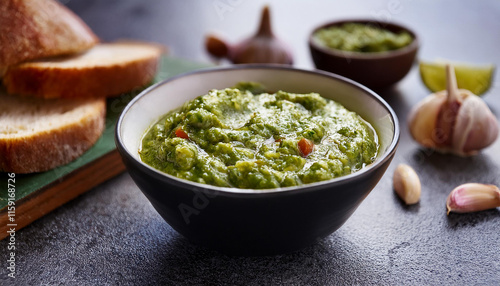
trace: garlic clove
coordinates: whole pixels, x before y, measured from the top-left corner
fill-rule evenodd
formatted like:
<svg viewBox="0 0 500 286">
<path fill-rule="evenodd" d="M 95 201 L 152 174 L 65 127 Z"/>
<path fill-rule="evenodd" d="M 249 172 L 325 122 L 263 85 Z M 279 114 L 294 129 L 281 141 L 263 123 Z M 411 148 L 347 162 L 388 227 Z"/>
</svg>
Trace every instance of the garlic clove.
<svg viewBox="0 0 500 286">
<path fill-rule="evenodd" d="M 477 153 L 477 151 L 486 147 L 493 143 L 497 138 L 499 130 L 497 120 L 483 100 L 466 90 L 461 90 L 462 95 L 467 93 L 457 116 L 457 120 L 455 126 L 455 130 L 460 130 L 460 132 L 454 132 L 453 145 L 454 152 L 466 155 L 471 155 Z"/>
<path fill-rule="evenodd" d="M 480 211 L 500 207 L 500 189 L 494 185 L 490 185 L 475 183 L 468 183 L 456 187 L 449 195 L 447 199 L 447 215 L 451 212 L 464 213 Z"/>
<path fill-rule="evenodd" d="M 499 130 L 498 121 L 491 111 L 481 98 L 466 90 L 456 88 L 456 82 L 452 65 L 447 67 L 447 90 L 432 94 L 419 103 L 412 109 L 408 118 L 408 124 L 411 134 L 415 141 L 425 147 L 434 149 L 440 152 L 466 156 L 474 155 L 480 150 L 492 144 L 498 136 Z"/>
<path fill-rule="evenodd" d="M 409 166 L 405 164 L 399 164 L 396 169 L 393 176 L 393 186 L 396 193 L 404 202 L 408 205 L 414 204 L 419 202 L 421 193 L 421 184 L 418 176 L 414 170 Z"/>
<path fill-rule="evenodd" d="M 425 98 L 420 102 L 411 110 L 408 121 L 409 128 L 413 139 L 425 147 L 430 148 L 437 148 L 438 144 L 437 145 L 435 137 L 436 128 L 435 124 L 442 105 L 446 100 L 446 92 L 440 92 Z"/>
<path fill-rule="evenodd" d="M 208 52 L 213 56 L 217 58 L 223 58 L 228 56 L 230 48 L 230 45 L 228 44 L 222 39 L 214 35 L 208 35 L 206 39 L 205 40 L 205 45 Z"/>
</svg>

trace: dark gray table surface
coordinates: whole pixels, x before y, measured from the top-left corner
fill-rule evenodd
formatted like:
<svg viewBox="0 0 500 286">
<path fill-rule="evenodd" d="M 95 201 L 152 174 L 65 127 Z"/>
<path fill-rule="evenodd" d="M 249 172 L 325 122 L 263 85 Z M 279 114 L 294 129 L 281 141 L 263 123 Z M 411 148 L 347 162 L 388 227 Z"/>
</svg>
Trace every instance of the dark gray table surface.
<svg viewBox="0 0 500 286">
<path fill-rule="evenodd" d="M 267 257 L 230 257 L 192 244 L 174 231 L 155 211 L 128 175 L 124 173 L 99 186 L 16 233 L 17 278 L 11 279 L 6 276 L 7 241 L 0 241 L 0 285 L 55 285 L 281 285 L 500 285 L 500 213 L 499 208 L 472 214 L 446 216 L 445 199 L 454 186 L 471 181 L 500 185 L 500 140 L 476 156 L 469 158 L 453 157 L 423 150 L 411 140 L 405 123 L 408 110 L 428 93 L 419 78 L 418 67 L 414 66 L 410 74 L 393 88 L 382 93 L 395 110 L 403 127 L 398 151 L 385 176 L 343 227 L 317 244 L 293 253 Z M 179 1 L 67 0 L 62 2 L 82 17 L 103 41 L 130 38 L 160 42 L 168 45 L 173 56 L 205 62 L 210 60 L 203 48 L 203 36 L 209 32 L 216 32 L 234 41 L 254 31 L 261 6 L 270 3 L 276 33 L 293 48 L 297 68 L 313 68 L 306 42 L 309 33 L 315 26 L 333 19 L 359 17 L 397 21 L 414 29 L 421 37 L 420 59 L 444 58 L 462 61 L 500 64 L 500 1 L 422 1 L 400 0 L 360 1 L 257 1 L 241 0 Z M 392 173 L 397 163 L 406 163 L 414 167 L 422 180 L 422 195 L 420 204 L 406 208 L 394 194 L 392 187 Z M 484 98 L 496 115 L 500 115 L 500 80 L 497 73 L 494 87 Z"/>
</svg>

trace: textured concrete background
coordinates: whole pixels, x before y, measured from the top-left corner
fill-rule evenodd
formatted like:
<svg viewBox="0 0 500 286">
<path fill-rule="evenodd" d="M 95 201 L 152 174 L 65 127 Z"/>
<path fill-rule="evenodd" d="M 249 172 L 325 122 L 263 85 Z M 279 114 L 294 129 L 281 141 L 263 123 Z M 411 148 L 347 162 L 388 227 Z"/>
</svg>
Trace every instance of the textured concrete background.
<svg viewBox="0 0 500 286">
<path fill-rule="evenodd" d="M 0 263 L 0 285 L 55 285 L 280 285 L 500 285 L 500 209 L 470 214 L 446 216 L 445 201 L 448 194 L 457 185 L 471 181 L 500 185 L 500 141 L 471 159 L 438 154 L 419 148 L 410 138 L 405 123 L 408 110 L 429 92 L 422 86 L 416 65 L 408 76 L 393 88 L 382 93 L 398 114 L 402 128 L 401 140 L 395 159 L 382 180 L 343 227 L 319 243 L 294 253 L 268 257 L 230 257 L 192 244 L 178 234 L 158 215 L 127 174 L 122 174 L 60 208 L 17 233 L 17 279 L 6 278 L 5 262 Z M 398 21 L 414 29 L 421 36 L 420 58 L 430 60 L 440 57 L 456 60 L 500 65 L 500 1 L 412 1 L 408 0 L 354 1 L 251 1 L 247 0 L 183 1 L 72 0 L 63 2 L 83 18 L 104 41 L 125 38 L 133 38 L 160 42 L 169 45 L 174 56 L 209 62 L 202 46 L 204 33 L 214 31 L 235 41 L 255 30 L 260 9 L 264 3 L 270 3 L 276 33 L 292 46 L 298 68 L 313 68 L 306 42 L 308 34 L 316 25 L 338 18 L 361 17 Z M 422 195 L 420 204 L 406 208 L 394 194 L 391 183 L 393 170 L 398 163 L 406 163 L 414 167 L 422 180 Z M 497 73 L 494 87 L 484 98 L 498 118 L 500 113 L 500 81 Z M 0 256 L 5 261 L 7 256 L 7 241 L 1 241 Z"/>
</svg>

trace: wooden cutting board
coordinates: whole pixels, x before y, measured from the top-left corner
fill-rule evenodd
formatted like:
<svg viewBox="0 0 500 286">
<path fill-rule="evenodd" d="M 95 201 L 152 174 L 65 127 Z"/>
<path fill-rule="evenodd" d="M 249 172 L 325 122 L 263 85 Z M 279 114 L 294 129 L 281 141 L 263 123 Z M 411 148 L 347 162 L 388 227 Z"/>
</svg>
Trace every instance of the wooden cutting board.
<svg viewBox="0 0 500 286">
<path fill-rule="evenodd" d="M 143 90 L 139 90 L 116 97 L 107 100 L 106 128 L 102 136 L 91 149 L 74 161 L 68 164 L 46 172 L 31 174 L 18 174 L 0 173 L 0 240 L 8 235 L 7 230 L 13 227 L 18 230 L 28 225 L 34 221 L 81 194 L 124 171 L 125 169 L 115 145 L 114 136 L 114 131 L 117 120 L 121 112 L 131 99 Z M 178 74 L 209 66 L 209 65 L 168 57 L 163 57 L 159 72 L 154 81 L 155 83 Z M 15 193 L 15 197 L 9 202 L 9 193 Z M 15 192 L 8 192 L 9 188 Z"/>
</svg>

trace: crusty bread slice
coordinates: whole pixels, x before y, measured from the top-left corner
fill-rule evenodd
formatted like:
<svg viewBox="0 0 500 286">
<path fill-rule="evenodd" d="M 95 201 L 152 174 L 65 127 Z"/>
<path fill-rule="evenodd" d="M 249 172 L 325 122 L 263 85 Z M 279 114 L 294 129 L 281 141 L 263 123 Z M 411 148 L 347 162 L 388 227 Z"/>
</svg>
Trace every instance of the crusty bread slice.
<svg viewBox="0 0 500 286">
<path fill-rule="evenodd" d="M 120 42 L 122 43 L 99 44 L 82 54 L 66 57 L 61 57 L 25 63 L 9 68 L 4 77 L 4 84 L 10 94 L 17 94 L 48 98 L 65 98 L 104 97 L 115 96 L 143 86 L 151 81 L 156 73 L 159 65 L 159 59 L 164 50 L 158 45 L 136 42 Z"/>
<path fill-rule="evenodd" d="M 54 0 L 0 0 L 0 77 L 7 67 L 13 65 L 30 60 L 66 54 L 72 54 L 84 51 L 92 47 L 98 42 L 98 38 L 81 19 L 68 9 Z"/>
<path fill-rule="evenodd" d="M 0 172 L 28 173 L 45 171 L 70 162 L 80 156 L 94 144 L 101 135 L 105 126 L 105 120 L 106 104 L 105 99 L 53 100 L 47 100 L 32 98 L 21 98 L 0 92 Z"/>
</svg>

